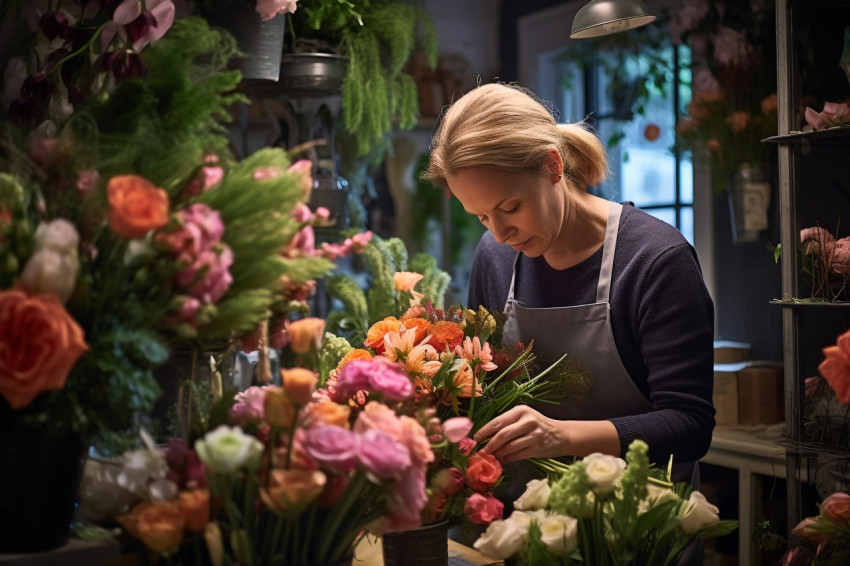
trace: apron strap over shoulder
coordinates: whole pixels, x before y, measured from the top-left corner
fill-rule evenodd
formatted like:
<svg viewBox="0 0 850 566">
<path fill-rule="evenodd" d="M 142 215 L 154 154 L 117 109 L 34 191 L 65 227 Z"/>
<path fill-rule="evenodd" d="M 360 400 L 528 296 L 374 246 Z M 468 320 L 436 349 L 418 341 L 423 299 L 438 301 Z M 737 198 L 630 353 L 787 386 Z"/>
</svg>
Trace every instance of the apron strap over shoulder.
<svg viewBox="0 0 850 566">
<path fill-rule="evenodd" d="M 596 303 L 609 303 L 610 287 L 613 269 L 613 263 L 619 225 L 619 221 L 622 209 L 622 205 L 612 201 L 609 206 L 609 210 L 605 236 L 603 247 L 603 254 L 597 290 Z"/>
</svg>

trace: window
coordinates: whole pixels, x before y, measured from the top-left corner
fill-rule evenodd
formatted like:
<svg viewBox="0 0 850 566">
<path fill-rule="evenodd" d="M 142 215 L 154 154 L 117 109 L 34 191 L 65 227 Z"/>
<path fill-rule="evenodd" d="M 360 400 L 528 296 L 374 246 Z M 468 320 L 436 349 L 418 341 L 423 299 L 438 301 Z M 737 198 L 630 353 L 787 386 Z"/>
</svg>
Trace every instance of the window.
<svg viewBox="0 0 850 566">
<path fill-rule="evenodd" d="M 609 180 L 592 189 L 598 195 L 611 200 L 630 201 L 640 208 L 679 229 L 690 243 L 694 244 L 694 178 L 690 155 L 674 153 L 677 117 L 690 99 L 690 53 L 687 47 L 670 45 L 656 54 L 662 63 L 643 56 L 631 57 L 614 64 L 600 58 L 613 56 L 604 52 L 596 55 L 597 60 L 585 65 L 569 61 L 569 47 L 560 53 L 560 97 L 563 121 L 576 121 L 585 117 L 597 128 L 607 145 L 612 174 Z M 632 104 L 641 88 L 646 94 L 643 114 L 632 113 Z M 659 84 L 646 76 L 650 64 L 662 69 L 663 79 Z"/>
</svg>

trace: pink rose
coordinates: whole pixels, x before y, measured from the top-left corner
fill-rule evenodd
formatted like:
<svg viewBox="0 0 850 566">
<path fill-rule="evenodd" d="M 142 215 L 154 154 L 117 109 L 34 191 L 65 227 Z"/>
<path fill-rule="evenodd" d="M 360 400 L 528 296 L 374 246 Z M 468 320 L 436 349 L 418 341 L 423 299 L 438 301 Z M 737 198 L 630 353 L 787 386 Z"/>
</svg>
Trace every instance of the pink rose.
<svg viewBox="0 0 850 566">
<path fill-rule="evenodd" d="M 495 455 L 479 452 L 469 458 L 466 474 L 467 484 L 473 489 L 477 491 L 487 491 L 494 487 L 502 475 L 502 467 Z"/>
<path fill-rule="evenodd" d="M 850 495 L 842 492 L 836 492 L 827 497 L 819 506 L 821 517 L 829 518 L 832 522 L 838 525 L 846 525 L 850 520 Z"/>
<path fill-rule="evenodd" d="M 357 448 L 357 460 L 379 479 L 400 479 L 404 470 L 411 466 L 410 454 L 406 447 L 388 435 L 376 429 L 370 429 L 360 436 Z"/>
<path fill-rule="evenodd" d="M 452 495 L 461 491 L 465 485 L 463 474 L 459 469 L 455 467 L 441 469 L 437 472 L 432 480 L 432 487 L 439 492 L 443 492 L 448 495 Z"/>
<path fill-rule="evenodd" d="M 410 454 L 413 465 L 424 469 L 427 464 L 435 460 L 434 452 L 422 426 L 415 418 L 403 415 L 400 418 L 402 434 L 401 439 L 402 444 L 407 448 Z"/>
<path fill-rule="evenodd" d="M 341 370 L 337 380 L 336 387 L 338 392 L 344 395 L 350 395 L 362 390 L 369 390 L 380 394 L 390 400 L 399 401 L 409 398 L 413 392 L 413 386 L 407 374 L 396 364 L 381 358 L 377 358 L 369 360 L 354 360 L 350 362 Z"/>
<path fill-rule="evenodd" d="M 304 448 L 309 455 L 325 467 L 339 474 L 347 474 L 354 468 L 355 455 L 358 451 L 359 438 L 353 433 L 342 427 L 330 425 L 325 425 L 306 430 Z"/>
<path fill-rule="evenodd" d="M 454 417 L 446 420 L 442 426 L 445 437 L 452 443 L 456 443 L 468 435 L 472 428 L 473 424 L 469 418 L 465 417 Z"/>
<path fill-rule="evenodd" d="M 476 492 L 465 501 L 464 512 L 467 518 L 472 522 L 476 524 L 487 525 L 494 521 L 502 518 L 504 506 L 501 502 L 490 494 L 484 495 Z"/>
<path fill-rule="evenodd" d="M 177 281 L 180 286 L 187 290 L 189 294 L 206 303 L 216 303 L 226 292 L 233 280 L 228 268 L 233 264 L 233 254 L 230 248 L 223 244 L 219 253 L 211 250 L 201 252 L 194 261 L 180 272 L 177 276 Z M 197 277 L 202 274 L 201 278 Z"/>
</svg>

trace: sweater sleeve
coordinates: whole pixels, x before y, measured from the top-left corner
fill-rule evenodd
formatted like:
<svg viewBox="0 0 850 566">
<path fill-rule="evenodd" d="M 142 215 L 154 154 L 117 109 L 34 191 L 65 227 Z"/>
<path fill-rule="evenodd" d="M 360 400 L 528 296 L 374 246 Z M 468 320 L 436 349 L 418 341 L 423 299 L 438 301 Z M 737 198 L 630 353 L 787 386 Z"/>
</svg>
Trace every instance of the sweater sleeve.
<svg viewBox="0 0 850 566">
<path fill-rule="evenodd" d="M 715 423 L 713 401 L 713 303 L 706 289 L 695 251 L 685 242 L 663 252 L 652 262 L 641 281 L 636 281 L 632 289 L 632 332 L 637 336 L 652 411 L 645 414 L 611 419 L 618 432 L 623 454 L 634 439 L 640 438 L 649 444 L 651 459 L 661 466 L 665 466 L 671 454 L 677 463 L 697 461 L 706 454 L 711 442 L 711 436 Z"/>
</svg>

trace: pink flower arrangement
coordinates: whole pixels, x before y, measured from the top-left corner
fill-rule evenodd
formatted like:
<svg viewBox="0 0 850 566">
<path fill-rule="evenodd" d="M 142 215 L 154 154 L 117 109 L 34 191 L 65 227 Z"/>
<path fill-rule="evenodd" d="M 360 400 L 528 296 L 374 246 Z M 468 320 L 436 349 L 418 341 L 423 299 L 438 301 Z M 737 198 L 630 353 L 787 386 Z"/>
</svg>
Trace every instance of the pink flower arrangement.
<svg viewBox="0 0 850 566">
<path fill-rule="evenodd" d="M 812 297 L 823 300 L 832 301 L 838 300 L 844 296 L 844 291 L 850 276 L 850 237 L 837 239 L 827 230 L 819 226 L 801 229 L 800 234 L 800 244 L 812 277 Z M 837 281 L 837 285 L 832 285 L 833 281 Z"/>
<path fill-rule="evenodd" d="M 800 541 L 800 545 L 790 549 L 783 558 L 782 566 L 814 566 L 847 563 L 850 558 L 850 495 L 842 492 L 835 492 L 825 498 L 819 506 L 819 515 L 804 518 L 792 531 Z"/>
</svg>

